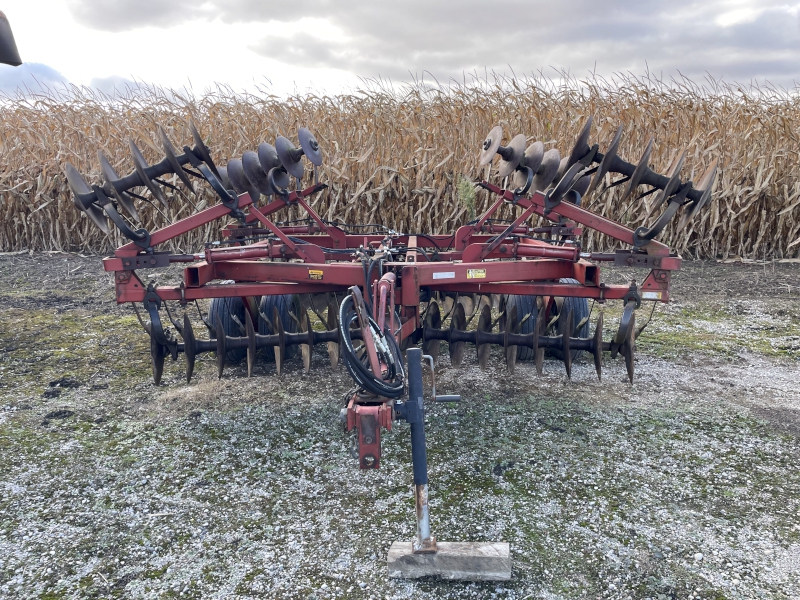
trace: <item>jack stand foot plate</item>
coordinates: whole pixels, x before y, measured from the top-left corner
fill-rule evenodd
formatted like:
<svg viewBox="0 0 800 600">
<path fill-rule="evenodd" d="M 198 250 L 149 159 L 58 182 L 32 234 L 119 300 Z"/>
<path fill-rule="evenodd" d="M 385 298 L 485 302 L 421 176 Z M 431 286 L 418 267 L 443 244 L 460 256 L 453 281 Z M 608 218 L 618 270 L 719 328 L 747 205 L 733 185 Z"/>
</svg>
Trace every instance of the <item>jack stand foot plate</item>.
<svg viewBox="0 0 800 600">
<path fill-rule="evenodd" d="M 502 542 L 437 542 L 437 553 L 413 554 L 412 543 L 395 541 L 388 552 L 388 573 L 390 578 L 403 578 L 412 579 L 431 576 L 452 580 L 470 580 L 474 581 L 487 580 L 498 581 L 511 579 L 511 561 L 509 544 Z"/>
</svg>

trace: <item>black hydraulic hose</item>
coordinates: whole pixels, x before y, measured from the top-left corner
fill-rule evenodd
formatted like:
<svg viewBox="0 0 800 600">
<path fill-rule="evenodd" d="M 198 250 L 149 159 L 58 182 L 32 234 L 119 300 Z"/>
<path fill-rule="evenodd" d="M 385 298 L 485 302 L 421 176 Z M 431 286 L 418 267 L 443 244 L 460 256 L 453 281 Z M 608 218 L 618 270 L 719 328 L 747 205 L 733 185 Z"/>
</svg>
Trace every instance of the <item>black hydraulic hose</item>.
<svg viewBox="0 0 800 600">
<path fill-rule="evenodd" d="M 351 341 L 350 344 L 345 346 L 345 361 L 351 376 L 361 387 L 379 395 L 392 395 L 391 387 L 384 386 L 385 382 L 382 378 L 375 377 L 373 373 L 367 368 L 357 355 Z M 390 378 L 394 378 L 395 372 L 394 366 L 390 364 L 389 374 Z M 350 319 L 350 324 L 358 318 L 352 313 Z M 386 355 L 380 351 L 380 358 L 385 359 Z"/>
<path fill-rule="evenodd" d="M 380 333 L 373 319 L 369 317 L 370 328 L 381 338 L 376 340 L 377 343 L 384 342 L 388 348 L 389 354 L 376 347 L 380 357 L 389 367 L 389 381 L 385 380 L 378 374 L 373 373 L 358 357 L 350 333 L 353 322 L 357 320 L 358 316 L 355 311 L 353 297 L 348 295 L 341 303 L 339 315 L 340 321 L 340 333 L 342 341 L 342 355 L 348 372 L 353 379 L 361 388 L 377 395 L 389 398 L 398 398 L 404 394 L 404 374 L 402 356 L 397 342 L 388 330 L 384 334 Z"/>
<path fill-rule="evenodd" d="M 369 266 L 366 273 L 365 286 L 365 290 L 368 296 L 367 300 L 370 300 L 367 303 L 368 308 L 372 309 L 371 303 L 371 295 L 369 294 L 371 287 L 371 278 L 373 270 L 377 262 L 379 271 L 378 278 L 380 279 L 383 275 L 383 266 L 384 258 L 371 258 L 369 262 Z"/>
<path fill-rule="evenodd" d="M 446 250 L 452 247 L 455 234 L 453 234 L 446 239 L 451 240 L 446 247 L 442 248 L 438 246 L 439 241 L 435 239 L 431 236 L 426 234 L 420 233 L 405 233 L 400 235 L 423 237 L 427 239 L 433 243 L 436 250 L 442 249 Z"/>
<path fill-rule="evenodd" d="M 366 257 L 362 261 L 362 268 L 364 275 L 364 302 L 367 309 L 371 315 L 371 306 L 370 283 L 370 279 L 372 268 L 372 261 L 369 262 L 369 269 L 367 266 Z"/>
</svg>

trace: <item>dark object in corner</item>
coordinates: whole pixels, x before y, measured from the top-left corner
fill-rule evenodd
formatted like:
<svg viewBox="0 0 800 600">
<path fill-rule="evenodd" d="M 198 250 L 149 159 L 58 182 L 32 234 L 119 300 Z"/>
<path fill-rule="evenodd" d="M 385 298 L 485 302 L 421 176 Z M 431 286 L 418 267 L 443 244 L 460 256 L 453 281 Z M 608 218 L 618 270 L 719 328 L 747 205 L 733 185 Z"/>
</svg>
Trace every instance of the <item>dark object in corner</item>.
<svg viewBox="0 0 800 600">
<path fill-rule="evenodd" d="M 0 62 L 14 66 L 22 65 L 22 61 L 18 52 L 12 31 L 8 20 L 4 13 L 0 10 Z"/>
</svg>

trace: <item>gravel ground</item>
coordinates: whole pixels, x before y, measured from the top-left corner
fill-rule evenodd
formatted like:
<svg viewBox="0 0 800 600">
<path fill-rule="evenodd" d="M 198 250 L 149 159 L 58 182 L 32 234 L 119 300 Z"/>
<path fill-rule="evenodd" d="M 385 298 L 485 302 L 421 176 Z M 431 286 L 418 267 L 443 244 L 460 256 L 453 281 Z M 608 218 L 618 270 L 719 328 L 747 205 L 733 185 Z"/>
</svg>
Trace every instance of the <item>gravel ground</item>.
<svg viewBox="0 0 800 600">
<path fill-rule="evenodd" d="M 512 544 L 513 580 L 502 584 L 388 580 L 385 560 L 391 541 L 411 539 L 414 527 L 408 426 L 402 423 L 385 436 L 381 471 L 361 472 L 350 455 L 351 440 L 336 419 L 350 382 L 342 367 L 333 372 L 320 348 L 308 376 L 295 359 L 279 379 L 270 364 L 259 365 L 254 379 L 235 366 L 218 382 L 212 357 L 204 357 L 190 386 L 184 382 L 182 364 L 167 363 L 162 387 L 150 384 L 146 337 L 128 308 L 114 306 L 112 285 L 95 256 L 55 255 L 0 255 L 0 596 L 14 598 L 672 598 L 800 598 L 800 447 L 800 265 L 689 264 L 676 276 L 674 304 L 660 309 L 639 341 L 636 384 L 628 385 L 622 362 L 606 360 L 602 385 L 588 361 L 577 362 L 570 382 L 557 361 L 547 361 L 542 379 L 530 364 L 518 363 L 515 374 L 505 373 L 498 349 L 488 371 L 478 369 L 472 349 L 459 370 L 438 361 L 438 390 L 463 395 L 461 405 L 430 405 L 427 415 L 432 523 L 438 540 L 503 540 Z M 607 278 L 624 280 L 630 274 L 614 270 Z M 606 323 L 612 332 L 614 311 L 608 310 Z"/>
</svg>

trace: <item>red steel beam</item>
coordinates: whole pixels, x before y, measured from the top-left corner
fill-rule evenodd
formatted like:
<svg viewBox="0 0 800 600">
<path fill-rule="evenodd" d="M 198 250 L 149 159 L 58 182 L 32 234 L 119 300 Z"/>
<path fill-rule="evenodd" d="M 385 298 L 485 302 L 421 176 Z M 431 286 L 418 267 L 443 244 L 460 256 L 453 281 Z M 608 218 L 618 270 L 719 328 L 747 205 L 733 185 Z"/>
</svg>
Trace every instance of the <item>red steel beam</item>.
<svg viewBox="0 0 800 600">
<path fill-rule="evenodd" d="M 175 223 L 151 233 L 151 246 L 154 247 L 225 216 L 230 213 L 229 209 L 220 203 L 214 206 L 205 209 L 195 214 L 180 220 Z M 134 256 L 142 251 L 141 247 L 132 242 L 118 248 L 114 255 L 118 257 L 125 257 Z M 238 199 L 238 207 L 243 208 L 253 203 L 248 194 L 242 194 Z"/>
<path fill-rule="evenodd" d="M 355 285 L 364 286 L 364 272 L 361 263 L 350 263 L 316 264 L 281 262 L 257 262 L 245 260 L 232 260 L 212 263 L 201 262 L 186 268 L 184 279 L 187 287 L 196 288 L 218 279 L 253 282 L 290 283 L 305 283 L 310 286 L 335 286 L 339 288 Z"/>
<path fill-rule="evenodd" d="M 553 221 L 551 214 L 564 217 L 628 244 L 633 245 L 634 241 L 634 230 L 584 209 L 572 203 L 563 201 L 548 210 L 545 205 L 545 195 L 538 191 L 529 197 L 523 197 L 516 199 L 517 205 L 526 209 L 532 206 L 537 214 Z M 669 255 L 669 249 L 666 245 L 653 240 L 643 247 L 650 255 Z M 513 192 L 503 189 L 483 181 L 483 186 L 508 201 L 514 201 Z"/>
<path fill-rule="evenodd" d="M 236 297 L 244 297 L 268 295 L 301 294 L 343 291 L 343 286 L 278 283 L 237 283 L 235 284 L 210 284 L 197 288 L 191 288 L 176 286 L 157 286 L 156 292 L 162 300 L 189 301 L 213 298 Z M 131 285 L 117 285 L 117 303 L 134 302 L 142 302 L 147 291 L 145 286 L 135 283 Z"/>
<path fill-rule="evenodd" d="M 430 287 L 434 290 L 448 292 L 472 293 L 488 295 L 495 294 L 535 295 L 540 296 L 559 296 L 580 297 L 601 300 L 608 300 L 621 299 L 630 291 L 630 287 L 626 285 L 611 285 L 589 286 L 573 284 L 512 282 L 506 283 L 472 283 L 444 284 Z"/>
</svg>

